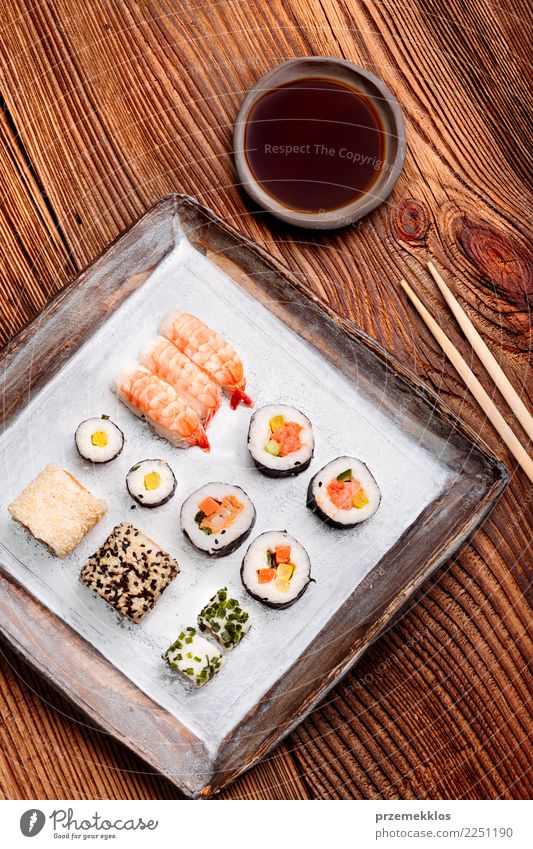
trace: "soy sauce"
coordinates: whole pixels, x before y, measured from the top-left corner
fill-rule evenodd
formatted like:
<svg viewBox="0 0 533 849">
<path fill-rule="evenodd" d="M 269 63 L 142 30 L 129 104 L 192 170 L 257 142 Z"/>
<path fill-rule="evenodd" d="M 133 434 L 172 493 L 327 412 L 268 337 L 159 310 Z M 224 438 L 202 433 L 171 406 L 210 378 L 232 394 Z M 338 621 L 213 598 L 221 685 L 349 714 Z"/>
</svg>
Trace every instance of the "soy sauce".
<svg viewBox="0 0 533 849">
<path fill-rule="evenodd" d="M 248 118 L 245 133 L 245 154 L 252 173 L 265 191 L 285 206 L 296 211 L 317 213 L 342 207 L 371 190 L 383 168 L 385 148 L 385 131 L 380 117 L 371 100 L 363 93 L 345 84 L 330 79 L 316 78 L 303 78 L 266 91 L 253 106 Z"/>
</svg>

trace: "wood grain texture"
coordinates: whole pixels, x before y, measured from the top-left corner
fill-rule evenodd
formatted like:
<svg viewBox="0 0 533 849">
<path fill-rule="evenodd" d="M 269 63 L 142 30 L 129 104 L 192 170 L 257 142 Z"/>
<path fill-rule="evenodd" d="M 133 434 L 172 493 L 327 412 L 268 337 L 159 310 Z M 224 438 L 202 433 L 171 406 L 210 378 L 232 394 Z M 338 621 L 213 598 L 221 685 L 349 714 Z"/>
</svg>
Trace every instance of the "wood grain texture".
<svg viewBox="0 0 533 849">
<path fill-rule="evenodd" d="M 16 130 L 11 123 L 6 108 L 1 108 L 0 113 L 0 142 L 3 152 L 3 166 L 0 170 L 0 237 L 3 249 L 0 261 L 0 345 L 3 345 L 43 307 L 51 296 L 63 286 L 77 269 L 46 200 L 45 195 L 17 138 Z"/>
<path fill-rule="evenodd" d="M 0 226 L 5 252 L 0 287 L 0 338 L 3 342 L 42 307 L 44 300 L 162 194 L 175 190 L 194 194 L 233 225 L 268 248 L 321 295 L 426 379 L 513 469 L 513 482 L 482 530 L 423 590 L 403 617 L 275 756 L 229 789 L 225 795 L 339 798 L 527 797 L 533 789 L 526 752 L 531 721 L 525 666 L 532 653 L 527 637 L 532 491 L 397 288 L 399 276 L 413 281 L 434 315 L 468 359 L 470 352 L 421 263 L 435 259 L 454 283 L 454 291 L 525 401 L 531 403 L 530 352 L 531 263 L 527 245 L 532 203 L 527 194 L 527 117 L 528 5 L 521 0 L 488 6 L 481 0 L 398 4 L 359 0 L 303 0 L 193 4 L 172 0 L 107 1 L 53 0 L 22 12 L 16 0 L 3 0 L 0 91 L 8 111 L 2 127 Z M 389 202 L 358 225 L 335 235 L 298 233 L 261 215 L 238 191 L 230 155 L 231 126 L 245 89 L 275 62 L 305 54 L 341 55 L 379 74 L 404 106 L 408 138 L 406 167 Z M 102 734 L 85 732 L 57 694 L 33 695 L 39 685 L 22 665 L 7 663 L 0 691 L 2 706 L 0 779 L 5 797 L 167 798 L 174 791 L 161 778 L 143 775 L 142 765 Z M 492 386 L 475 361 L 471 364 L 490 395 Z M 49 753 L 72 749 L 75 757 L 57 759 Z"/>
</svg>

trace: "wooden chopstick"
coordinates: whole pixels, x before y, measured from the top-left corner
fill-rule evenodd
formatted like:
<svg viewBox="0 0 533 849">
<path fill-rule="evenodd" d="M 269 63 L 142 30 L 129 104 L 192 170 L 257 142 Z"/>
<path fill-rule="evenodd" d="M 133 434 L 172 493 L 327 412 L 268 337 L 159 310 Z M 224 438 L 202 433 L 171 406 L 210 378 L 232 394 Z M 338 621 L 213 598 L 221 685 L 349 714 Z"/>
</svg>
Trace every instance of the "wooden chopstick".
<svg viewBox="0 0 533 849">
<path fill-rule="evenodd" d="M 530 440 L 533 440 L 533 417 L 529 412 L 497 361 L 441 276 L 432 263 L 428 262 L 427 267 L 472 347 L 520 423 Z"/>
<path fill-rule="evenodd" d="M 410 299 L 427 326 L 479 405 L 532 483 L 533 483 L 533 462 L 503 417 L 490 397 L 473 373 L 464 359 L 405 280 L 401 279 L 400 284 Z"/>
</svg>

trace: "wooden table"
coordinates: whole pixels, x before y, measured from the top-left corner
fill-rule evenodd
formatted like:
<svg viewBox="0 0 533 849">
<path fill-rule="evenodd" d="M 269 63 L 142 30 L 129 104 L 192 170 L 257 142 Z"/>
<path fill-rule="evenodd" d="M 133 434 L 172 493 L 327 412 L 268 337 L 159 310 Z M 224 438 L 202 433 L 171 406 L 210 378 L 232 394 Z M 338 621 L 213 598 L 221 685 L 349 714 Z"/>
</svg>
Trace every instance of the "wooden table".
<svg viewBox="0 0 533 849">
<path fill-rule="evenodd" d="M 2 0 L 0 132 L 2 136 L 0 229 L 4 248 L 0 281 L 0 344 L 6 343 L 70 279 L 159 197 L 174 190 L 193 194 L 246 235 L 258 241 L 423 378 L 486 440 L 512 471 L 512 483 L 484 526 L 411 602 L 407 611 L 312 715 L 275 753 L 225 792 L 225 798 L 519 798 L 531 795 L 526 664 L 532 648 L 527 639 L 528 548 L 533 491 L 398 289 L 399 276 L 410 278 L 467 359 L 471 354 L 421 263 L 432 257 L 444 268 L 465 308 L 518 389 L 527 397 L 531 278 L 526 239 L 532 211 L 525 187 L 527 137 L 527 3 L 523 0 L 487 4 L 484 0 L 414 0 L 408 4 L 357 0 L 236 0 L 196 5 L 178 0 L 53 0 L 37 3 Z M 389 201 L 356 227 L 330 235 L 296 232 L 260 214 L 239 192 L 230 153 L 232 124 L 245 91 L 267 68 L 291 56 L 312 54 L 340 55 L 379 73 L 404 106 L 408 138 L 406 167 Z M 172 798 L 176 789 L 104 734 L 86 726 L 82 717 L 4 646 L 0 687 L 0 788 L 6 798 Z M 475 361 L 473 367 L 490 393 L 492 386 Z"/>
</svg>

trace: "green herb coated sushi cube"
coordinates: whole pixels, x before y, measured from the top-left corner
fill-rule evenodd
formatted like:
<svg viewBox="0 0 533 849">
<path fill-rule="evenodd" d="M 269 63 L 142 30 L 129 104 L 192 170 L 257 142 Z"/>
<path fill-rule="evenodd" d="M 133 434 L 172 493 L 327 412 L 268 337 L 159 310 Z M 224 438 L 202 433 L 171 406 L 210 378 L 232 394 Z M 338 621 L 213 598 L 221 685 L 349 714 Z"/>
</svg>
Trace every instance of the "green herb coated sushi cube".
<svg viewBox="0 0 533 849">
<path fill-rule="evenodd" d="M 218 672 L 222 665 L 223 659 L 221 652 L 211 643 L 198 634 L 195 628 L 189 627 L 180 633 L 178 637 L 162 656 L 172 668 L 180 672 L 198 687 L 202 686 L 206 683 Z"/>
<path fill-rule="evenodd" d="M 250 628 L 251 624 L 249 613 L 242 608 L 237 600 L 228 596 L 228 589 L 224 587 L 218 591 L 200 613 L 198 617 L 198 627 L 202 632 L 209 631 L 225 649 L 231 649 L 238 645 Z"/>
</svg>

